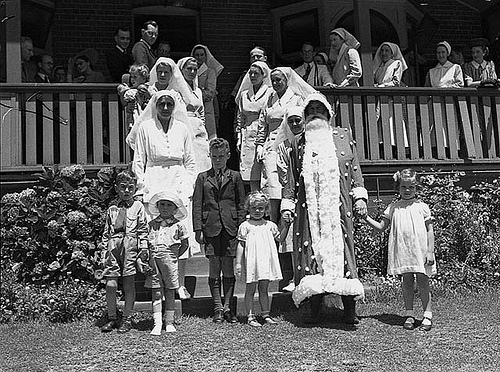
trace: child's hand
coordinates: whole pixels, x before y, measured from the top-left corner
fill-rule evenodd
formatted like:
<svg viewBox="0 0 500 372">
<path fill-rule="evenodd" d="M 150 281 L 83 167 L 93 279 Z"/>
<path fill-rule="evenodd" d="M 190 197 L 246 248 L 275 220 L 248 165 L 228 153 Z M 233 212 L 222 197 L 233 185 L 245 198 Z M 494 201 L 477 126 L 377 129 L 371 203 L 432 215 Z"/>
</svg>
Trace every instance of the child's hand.
<svg viewBox="0 0 500 372">
<path fill-rule="evenodd" d="M 263 156 L 264 150 L 262 145 L 257 145 L 256 150 L 256 161 L 258 162 L 262 162 L 263 160 Z"/>
<path fill-rule="evenodd" d="M 139 254 L 139 258 L 144 262 L 148 262 L 149 258 L 149 253 L 148 249 L 144 248 L 143 250 L 142 248 Z"/>
<path fill-rule="evenodd" d="M 106 252 L 105 250 L 98 250 L 94 252 L 94 260 L 99 266 L 103 267 L 105 262 Z"/>
<path fill-rule="evenodd" d="M 197 230 L 199 231 L 195 231 L 195 239 L 199 244 L 203 244 L 205 243 L 203 233 L 201 230 Z"/>
<path fill-rule="evenodd" d="M 241 277 L 242 271 L 242 267 L 241 263 L 236 263 L 235 268 L 235 274 L 238 278 Z"/>
<path fill-rule="evenodd" d="M 362 218 L 366 218 L 367 212 L 367 207 L 366 203 L 363 199 L 359 199 L 355 202 L 354 206 L 354 210 L 357 215 Z"/>
<path fill-rule="evenodd" d="M 425 265 L 430 266 L 434 265 L 435 261 L 434 260 L 434 253 L 432 252 L 428 252 L 425 259 Z"/>
<path fill-rule="evenodd" d="M 281 216 L 283 219 L 287 224 L 291 224 L 292 223 L 294 218 L 292 212 L 289 210 L 284 210 L 281 215 Z"/>
</svg>

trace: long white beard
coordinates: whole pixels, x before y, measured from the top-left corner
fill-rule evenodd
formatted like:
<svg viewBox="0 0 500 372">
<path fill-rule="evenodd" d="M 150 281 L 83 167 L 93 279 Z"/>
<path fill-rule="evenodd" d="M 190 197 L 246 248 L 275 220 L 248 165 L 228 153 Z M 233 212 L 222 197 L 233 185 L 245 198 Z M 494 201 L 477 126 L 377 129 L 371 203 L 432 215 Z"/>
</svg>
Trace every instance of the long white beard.
<svg viewBox="0 0 500 372">
<path fill-rule="evenodd" d="M 302 174 L 304 178 L 306 197 L 312 244 L 317 262 L 323 277 L 323 286 L 326 293 L 333 287 L 333 280 L 344 277 L 344 242 L 342 234 L 340 210 L 340 198 L 339 167 L 335 144 L 333 138 L 332 130 L 327 121 L 316 117 L 306 124 L 305 133 L 305 143 Z"/>
</svg>

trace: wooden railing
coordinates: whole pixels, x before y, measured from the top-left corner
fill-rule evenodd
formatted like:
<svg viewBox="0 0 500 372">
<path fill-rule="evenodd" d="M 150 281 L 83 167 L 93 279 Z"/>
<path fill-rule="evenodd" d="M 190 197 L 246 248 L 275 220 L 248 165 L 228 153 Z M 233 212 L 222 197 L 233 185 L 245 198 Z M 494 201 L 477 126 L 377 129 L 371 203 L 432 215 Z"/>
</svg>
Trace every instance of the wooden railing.
<svg viewBox="0 0 500 372">
<path fill-rule="evenodd" d="M 355 136 L 361 163 L 365 166 L 409 163 L 426 164 L 455 164 L 488 163 L 500 170 L 500 91 L 491 89 L 372 88 L 362 88 L 325 89 L 321 90 L 335 106 L 337 124 L 346 127 L 351 127 Z M 130 160 L 130 153 L 124 141 L 127 131 L 124 122 L 115 84 L 60 84 L 56 85 L 32 84 L 0 84 L 1 154 L 1 165 L 2 171 L 40 165 L 79 163 L 98 166 L 108 164 L 125 163 Z"/>
<path fill-rule="evenodd" d="M 423 88 L 372 88 L 363 87 L 331 90 L 322 90 L 336 109 L 336 117 L 337 125 L 352 128 L 356 139 L 358 152 L 363 164 L 405 162 L 428 163 L 451 163 L 462 164 L 474 162 L 489 162 L 500 163 L 500 91 L 496 89 L 481 88 L 445 89 Z"/>
<path fill-rule="evenodd" d="M 79 163 L 89 165 L 98 165 L 122 163 L 129 161 L 130 154 L 125 142 L 127 130 L 124 125 L 122 111 L 114 84 L 26 84 L 14 85 L 0 84 L 1 151 L 1 166 L 4 168 L 24 166 Z"/>
</svg>

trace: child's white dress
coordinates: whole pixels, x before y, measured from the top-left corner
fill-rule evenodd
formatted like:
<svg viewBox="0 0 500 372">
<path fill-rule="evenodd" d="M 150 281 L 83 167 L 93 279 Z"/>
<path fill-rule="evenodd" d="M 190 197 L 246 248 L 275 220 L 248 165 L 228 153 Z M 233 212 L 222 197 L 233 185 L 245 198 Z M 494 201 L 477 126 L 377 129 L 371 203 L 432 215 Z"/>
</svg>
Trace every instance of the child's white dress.
<svg viewBox="0 0 500 372">
<path fill-rule="evenodd" d="M 384 212 L 383 217 L 390 221 L 390 230 L 388 246 L 388 267 L 387 271 L 389 275 L 396 275 L 406 273 L 422 273 L 428 276 L 435 275 L 437 271 L 435 257 L 433 266 L 424 265 L 428 247 L 426 221 L 433 219 L 429 207 L 424 202 L 412 200 L 401 200 L 388 206 Z"/>
<path fill-rule="evenodd" d="M 277 251 L 276 240 L 279 236 L 279 231 L 277 226 L 274 222 L 265 220 L 253 221 L 255 220 L 246 220 L 239 227 L 238 236 L 238 240 L 245 242 L 244 261 L 244 266 L 246 274 L 246 283 L 256 282 L 260 280 L 268 280 L 273 281 L 282 279 L 282 275 Z"/>
</svg>

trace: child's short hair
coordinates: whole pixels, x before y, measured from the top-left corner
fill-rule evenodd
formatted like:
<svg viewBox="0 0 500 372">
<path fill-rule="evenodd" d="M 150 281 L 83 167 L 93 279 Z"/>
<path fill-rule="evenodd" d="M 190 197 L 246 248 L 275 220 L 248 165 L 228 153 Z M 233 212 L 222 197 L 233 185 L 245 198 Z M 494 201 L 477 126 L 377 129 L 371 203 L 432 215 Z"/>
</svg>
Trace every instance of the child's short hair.
<svg viewBox="0 0 500 372">
<path fill-rule="evenodd" d="M 414 183 L 415 183 L 417 186 L 419 182 L 417 174 L 413 169 L 409 168 L 405 168 L 405 169 L 396 172 L 393 176 L 393 177 L 395 184 L 395 189 L 398 190 L 400 186 L 402 180 L 407 181 Z"/>
<path fill-rule="evenodd" d="M 129 71 L 130 74 L 135 73 L 137 73 L 143 78 L 147 81 L 149 80 L 149 69 L 147 65 L 145 64 L 134 64 L 130 66 Z"/>
<path fill-rule="evenodd" d="M 265 204 L 266 208 L 265 209 L 266 215 L 269 210 L 270 204 L 269 197 L 260 191 L 255 191 L 250 193 L 247 197 L 245 201 L 244 208 L 248 213 L 251 207 L 256 205 L 257 204 Z"/>
<path fill-rule="evenodd" d="M 225 149 L 228 153 L 230 152 L 230 148 L 229 144 L 227 140 L 223 138 L 215 138 L 210 141 L 209 146 L 210 153 L 215 149 Z"/>
<path fill-rule="evenodd" d="M 119 171 L 115 178 L 115 185 L 117 185 L 121 183 L 122 182 L 132 182 L 136 185 L 138 180 L 135 174 L 130 170 L 128 169 L 124 169 L 126 170 Z"/>
</svg>

